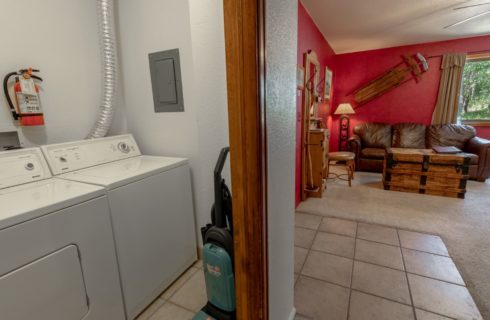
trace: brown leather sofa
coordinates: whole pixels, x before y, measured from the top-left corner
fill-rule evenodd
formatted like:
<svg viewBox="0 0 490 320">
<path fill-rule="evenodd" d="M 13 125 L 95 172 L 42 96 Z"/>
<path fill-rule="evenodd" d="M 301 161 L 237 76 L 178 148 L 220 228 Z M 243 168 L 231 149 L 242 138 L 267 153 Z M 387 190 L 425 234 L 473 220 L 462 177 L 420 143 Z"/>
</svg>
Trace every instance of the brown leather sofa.
<svg viewBox="0 0 490 320">
<path fill-rule="evenodd" d="M 426 127 L 425 125 L 413 123 L 402 123 L 393 125 L 381 123 L 365 123 L 357 125 L 354 129 L 354 134 L 349 140 L 349 144 L 350 150 L 356 154 L 356 170 L 363 171 L 378 172 L 382 172 L 385 149 L 389 147 L 406 148 L 422 148 L 431 149 L 436 146 L 454 146 L 460 149 L 471 157 L 470 166 L 470 178 L 479 181 L 484 181 L 490 177 L 490 141 L 482 138 L 476 137 L 476 131 L 474 127 L 466 125 L 433 125 Z"/>
</svg>

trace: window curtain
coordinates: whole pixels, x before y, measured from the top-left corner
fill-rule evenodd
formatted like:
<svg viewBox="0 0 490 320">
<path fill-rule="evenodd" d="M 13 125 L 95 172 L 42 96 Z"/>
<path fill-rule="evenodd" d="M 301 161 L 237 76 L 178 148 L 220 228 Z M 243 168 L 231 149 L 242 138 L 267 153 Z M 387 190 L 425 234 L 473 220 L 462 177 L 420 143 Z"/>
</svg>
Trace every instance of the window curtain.
<svg viewBox="0 0 490 320">
<path fill-rule="evenodd" d="M 466 54 L 447 54 L 443 56 L 441 67 L 442 72 L 437 103 L 433 114 L 432 123 L 437 125 L 444 124 L 448 124 L 457 123 L 460 101 L 463 71 L 466 61 Z"/>
</svg>

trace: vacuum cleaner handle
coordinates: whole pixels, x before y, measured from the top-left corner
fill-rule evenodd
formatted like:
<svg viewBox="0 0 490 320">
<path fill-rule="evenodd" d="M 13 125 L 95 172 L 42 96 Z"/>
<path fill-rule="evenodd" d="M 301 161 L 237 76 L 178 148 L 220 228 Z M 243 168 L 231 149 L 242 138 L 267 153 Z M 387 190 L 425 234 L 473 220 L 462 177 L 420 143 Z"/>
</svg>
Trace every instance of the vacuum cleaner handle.
<svg viewBox="0 0 490 320">
<path fill-rule="evenodd" d="M 214 174 L 215 178 L 215 182 L 216 182 L 218 178 L 221 183 L 221 175 L 224 165 L 226 161 L 227 156 L 229 152 L 229 147 L 226 147 L 222 148 L 217 162 L 215 167 Z"/>
<path fill-rule="evenodd" d="M 220 228 L 227 228 L 226 216 L 224 212 L 223 203 L 223 196 L 224 198 L 222 183 L 223 179 L 221 175 L 227 156 L 229 152 L 229 147 L 224 147 L 221 151 L 217 162 L 215 167 L 214 174 L 215 208 L 215 212 L 216 226 Z"/>
</svg>

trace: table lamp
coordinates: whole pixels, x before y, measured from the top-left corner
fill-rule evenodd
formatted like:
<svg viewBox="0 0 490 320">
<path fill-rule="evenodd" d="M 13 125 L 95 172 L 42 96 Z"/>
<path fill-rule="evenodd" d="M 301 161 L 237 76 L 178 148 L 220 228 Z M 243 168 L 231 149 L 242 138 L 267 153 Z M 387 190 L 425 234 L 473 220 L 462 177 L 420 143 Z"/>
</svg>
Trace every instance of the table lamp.
<svg viewBox="0 0 490 320">
<path fill-rule="evenodd" d="M 339 125 L 339 151 L 346 151 L 348 148 L 348 142 L 350 127 L 350 121 L 349 114 L 355 114 L 355 111 L 350 103 L 341 103 L 336 110 L 334 114 L 337 115 L 341 115 Z"/>
</svg>

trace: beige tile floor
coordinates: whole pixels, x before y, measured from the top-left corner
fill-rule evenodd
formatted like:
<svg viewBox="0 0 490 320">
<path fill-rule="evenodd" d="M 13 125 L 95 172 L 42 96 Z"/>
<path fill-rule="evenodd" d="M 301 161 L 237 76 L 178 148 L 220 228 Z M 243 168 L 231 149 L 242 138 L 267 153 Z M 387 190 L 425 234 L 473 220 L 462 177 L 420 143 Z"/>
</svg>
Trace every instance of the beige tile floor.
<svg viewBox="0 0 490 320">
<path fill-rule="evenodd" d="M 164 292 L 136 319 L 139 320 L 191 320 L 193 317 L 207 302 L 203 270 L 202 269 L 202 261 L 199 261 L 190 268 Z"/>
<path fill-rule="evenodd" d="M 305 319 L 318 320 L 394 320 L 416 320 L 445 319 L 478 320 L 483 319 L 466 287 L 462 278 L 440 237 L 376 225 L 301 213 L 296 213 L 295 250 L 295 305 L 298 313 L 297 320 Z"/>
<path fill-rule="evenodd" d="M 295 303 L 298 313 L 296 320 L 386 320 L 391 319 L 430 320 L 458 319 L 478 320 L 483 319 L 480 314 L 441 238 L 431 235 L 345 220 L 301 213 L 296 213 L 295 249 Z M 206 302 L 206 295 L 201 261 L 189 269 L 139 316 L 137 320 L 190 320 Z"/>
</svg>

